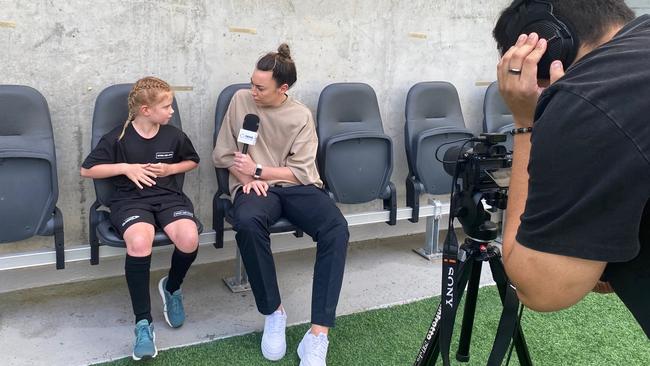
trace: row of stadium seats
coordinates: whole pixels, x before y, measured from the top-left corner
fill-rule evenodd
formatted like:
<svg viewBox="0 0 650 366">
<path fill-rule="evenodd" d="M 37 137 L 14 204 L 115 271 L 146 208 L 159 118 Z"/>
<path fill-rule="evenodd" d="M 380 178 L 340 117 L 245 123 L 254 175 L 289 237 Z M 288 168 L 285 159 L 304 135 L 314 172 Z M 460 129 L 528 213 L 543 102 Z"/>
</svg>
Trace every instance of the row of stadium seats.
<svg viewBox="0 0 650 366">
<path fill-rule="evenodd" d="M 63 217 L 56 205 L 58 197 L 55 148 L 49 111 L 45 98 L 36 90 L 26 86 L 0 85 L 0 243 L 19 241 L 37 235 L 54 235 L 57 269 L 64 269 Z M 320 174 L 332 199 L 339 203 L 358 204 L 381 200 L 389 215 L 388 224 L 395 225 L 397 208 L 395 184 L 390 181 L 393 168 L 393 140 L 385 134 L 375 91 L 369 85 L 361 83 L 335 83 L 324 88 L 319 97 L 316 120 L 319 145 L 317 158 Z M 415 85 L 407 93 L 404 132 L 409 173 L 406 179 L 407 205 L 413 209 L 412 221 L 417 222 L 420 194 L 448 194 L 452 180 L 433 155 L 438 146 L 473 135 L 465 126 L 457 91 L 452 84 L 445 82 L 423 82 Z M 91 148 L 95 147 L 103 135 L 124 122 L 127 117 L 127 96 L 132 84 L 117 84 L 104 89 L 97 97 L 93 115 Z M 124 247 L 124 243 L 111 226 L 105 204 L 113 189 L 112 185 L 105 180 L 94 180 L 96 201 L 92 204 L 89 215 L 89 240 L 91 248 L 91 264 L 99 263 L 99 245 Z M 212 227 L 215 232 L 215 248 L 223 247 L 224 223 L 231 221 L 227 169 L 216 169 L 217 188 L 213 201 L 213 218 Z M 492 83 L 485 94 L 483 128 L 485 132 L 504 132 L 512 127 L 512 117 L 499 95 L 497 84 Z M 213 137 L 215 141 L 231 98 L 237 90 L 250 87 L 249 83 L 230 85 L 220 93 L 216 106 Z M 303 233 L 284 218 L 271 227 L 272 232 L 293 232 L 298 237 Z M 158 231 L 153 242 L 155 246 L 172 244 L 163 231 Z M 175 111 L 170 124 L 182 128 L 175 98 L 172 105 Z M 184 177 L 179 175 L 181 186 Z"/>
</svg>

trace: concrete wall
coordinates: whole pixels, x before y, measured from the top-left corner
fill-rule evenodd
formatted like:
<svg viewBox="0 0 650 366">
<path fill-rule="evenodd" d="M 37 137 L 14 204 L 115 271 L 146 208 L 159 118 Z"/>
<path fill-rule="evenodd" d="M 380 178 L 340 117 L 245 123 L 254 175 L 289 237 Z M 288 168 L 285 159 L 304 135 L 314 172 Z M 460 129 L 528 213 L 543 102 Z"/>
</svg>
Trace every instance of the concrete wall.
<svg viewBox="0 0 650 366">
<path fill-rule="evenodd" d="M 650 12 L 650 0 L 626 0 L 626 3 L 635 11 L 637 15 L 645 14 L 649 14 Z"/>
<path fill-rule="evenodd" d="M 91 119 L 95 98 L 103 88 L 114 83 L 132 82 L 145 75 L 156 75 L 189 91 L 177 91 L 177 97 L 184 127 L 203 159 L 199 169 L 188 174 L 186 191 L 195 204 L 199 217 L 207 224 L 211 219 L 211 201 L 216 185 L 210 159 L 214 106 L 219 92 L 228 84 L 248 81 L 256 60 L 267 51 L 274 50 L 281 41 L 289 42 L 298 68 L 298 80 L 291 93 L 315 111 L 319 94 L 323 87 L 332 82 L 359 81 L 368 83 L 376 89 L 386 132 L 394 139 L 396 149 L 393 180 L 399 188 L 399 205 L 404 206 L 404 182 L 407 172 L 403 142 L 403 112 L 407 90 L 416 82 L 430 80 L 449 80 L 458 88 L 467 125 L 476 132 L 480 130 L 482 96 L 486 86 L 477 86 L 475 82 L 494 80 L 497 56 L 490 32 L 498 11 L 507 1 L 499 0 L 389 1 L 210 1 L 206 0 L 126 1 L 113 0 L 93 2 L 74 0 L 30 1 L 0 0 L 0 48 L 2 52 L 0 67 L 0 83 L 29 85 L 41 91 L 49 103 L 56 141 L 60 192 L 58 205 L 65 215 L 66 245 L 87 243 L 87 210 L 95 198 L 91 181 L 79 178 L 79 165 L 89 152 Z M 342 207 L 345 212 L 380 208 L 379 202 L 360 207 Z M 42 246 L 51 247 L 50 240 L 44 240 Z M 12 246 L 3 246 L 3 251 L 11 250 Z"/>
</svg>

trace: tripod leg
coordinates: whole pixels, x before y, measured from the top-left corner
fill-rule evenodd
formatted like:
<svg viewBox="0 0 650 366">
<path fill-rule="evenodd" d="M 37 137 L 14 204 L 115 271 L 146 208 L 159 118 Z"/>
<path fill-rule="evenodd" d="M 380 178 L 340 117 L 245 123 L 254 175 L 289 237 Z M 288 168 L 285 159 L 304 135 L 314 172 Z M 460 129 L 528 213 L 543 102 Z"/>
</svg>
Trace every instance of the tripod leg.
<svg viewBox="0 0 650 366">
<path fill-rule="evenodd" d="M 439 332 L 436 332 L 434 336 L 433 336 L 431 340 L 432 344 L 432 347 L 426 358 L 423 362 L 422 366 L 435 366 L 436 363 L 438 359 L 440 353 L 439 338 Z"/>
<path fill-rule="evenodd" d="M 435 366 L 436 363 L 439 356 L 440 351 L 439 340 L 440 332 L 436 332 L 436 333 L 432 338 L 432 347 L 430 352 L 427 356 L 426 360 L 424 362 L 423 366 Z"/>
<path fill-rule="evenodd" d="M 530 355 L 523 333 L 520 323 L 518 319 L 513 337 L 513 341 L 516 349 L 519 362 L 521 366 L 532 366 L 532 361 Z"/>
<path fill-rule="evenodd" d="M 425 366 L 433 366 L 435 365 L 439 355 L 439 348 L 438 337 L 436 337 L 434 347 L 432 351 L 431 356 L 429 359 L 429 360 Z"/>
<path fill-rule="evenodd" d="M 426 337 L 421 346 L 420 351 L 413 366 L 432 366 L 436 364 L 437 359 L 440 354 L 440 324 L 442 305 L 438 305 L 435 315 Z M 472 267 L 470 262 L 466 261 L 460 263 L 457 274 L 458 279 L 457 283 L 458 289 L 458 302 L 460 302 L 469 277 L 469 273 Z"/>
<path fill-rule="evenodd" d="M 458 350 L 456 354 L 456 359 L 460 362 L 469 362 L 469 352 L 475 314 L 478 291 L 483 261 L 474 260 L 471 266 L 471 272 L 468 286 L 467 287 L 467 296 L 464 307 L 463 319 L 460 336 Z"/>
<path fill-rule="evenodd" d="M 529 366 L 533 364 L 526 344 L 520 322 L 517 316 L 515 307 L 513 316 L 515 317 L 515 326 L 513 332 L 511 333 L 515 348 L 517 351 L 518 359 L 521 366 Z M 506 291 L 509 291 L 507 276 L 499 255 L 489 260 L 493 276 L 499 290 L 500 296 L 505 307 L 506 297 Z"/>
<path fill-rule="evenodd" d="M 458 267 L 458 271 L 454 277 L 455 284 L 454 284 L 456 296 L 457 298 L 454 303 L 453 308 L 448 310 L 448 314 L 443 314 L 441 321 L 442 325 L 439 344 L 440 348 L 440 352 L 445 366 L 450 364 L 449 356 L 451 343 L 451 339 L 453 334 L 453 329 L 458 308 L 461 302 L 469 277 L 474 265 L 474 261 L 472 256 L 469 253 L 467 257 Z M 449 308 L 446 304 L 444 308 Z M 470 328 L 473 326 L 470 323 Z"/>
<path fill-rule="evenodd" d="M 439 336 L 440 332 L 439 329 L 442 307 L 442 303 L 439 303 L 430 327 L 419 351 L 413 366 L 427 366 L 434 365 L 439 353 Z"/>
</svg>

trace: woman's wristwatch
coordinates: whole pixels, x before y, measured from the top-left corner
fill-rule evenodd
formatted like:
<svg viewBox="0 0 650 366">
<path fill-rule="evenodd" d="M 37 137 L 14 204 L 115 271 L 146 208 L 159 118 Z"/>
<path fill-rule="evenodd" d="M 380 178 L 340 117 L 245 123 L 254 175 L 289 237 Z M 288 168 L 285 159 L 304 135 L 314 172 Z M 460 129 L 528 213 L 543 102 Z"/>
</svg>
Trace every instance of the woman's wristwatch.
<svg viewBox="0 0 650 366">
<path fill-rule="evenodd" d="M 255 171 L 253 175 L 254 178 L 256 179 L 260 179 L 262 172 L 262 165 L 257 163 Z"/>
</svg>

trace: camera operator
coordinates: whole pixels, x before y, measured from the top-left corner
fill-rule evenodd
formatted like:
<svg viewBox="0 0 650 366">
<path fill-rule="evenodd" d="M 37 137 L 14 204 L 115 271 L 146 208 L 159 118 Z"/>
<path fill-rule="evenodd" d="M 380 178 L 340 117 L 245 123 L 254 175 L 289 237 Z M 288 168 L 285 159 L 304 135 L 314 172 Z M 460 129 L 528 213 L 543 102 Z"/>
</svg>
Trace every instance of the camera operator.
<svg viewBox="0 0 650 366">
<path fill-rule="evenodd" d="M 634 316 L 646 334 L 650 336 L 650 69 L 650 15 L 636 17 L 623 0 L 570 0 L 526 1 L 516 0 L 502 12 L 493 33 L 502 57 L 497 69 L 500 92 L 513 114 L 515 123 L 512 173 L 503 246 L 503 260 L 508 276 L 516 287 L 519 298 L 529 308 L 539 311 L 554 311 L 572 306 L 593 290 L 599 292 L 614 291 Z M 554 60 L 550 66 L 550 80 L 538 79 L 538 63 L 553 40 L 540 39 L 537 33 L 522 34 L 514 41 L 508 34 L 509 27 L 522 14 L 521 7 L 534 3 L 549 5 L 550 12 L 573 32 L 577 53 L 570 65 Z"/>
</svg>

